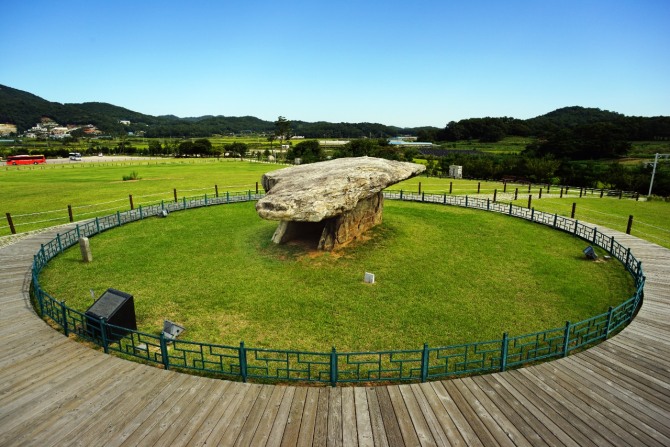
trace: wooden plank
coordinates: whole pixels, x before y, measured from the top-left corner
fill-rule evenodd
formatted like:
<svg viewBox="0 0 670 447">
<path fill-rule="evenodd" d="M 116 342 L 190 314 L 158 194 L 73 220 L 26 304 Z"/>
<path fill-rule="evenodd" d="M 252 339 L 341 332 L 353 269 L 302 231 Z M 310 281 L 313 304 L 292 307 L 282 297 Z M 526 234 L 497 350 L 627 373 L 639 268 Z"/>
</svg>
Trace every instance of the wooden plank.
<svg viewBox="0 0 670 447">
<path fill-rule="evenodd" d="M 290 386 L 285 388 L 285 390 L 273 424 L 268 437 L 266 445 L 269 446 L 280 446 L 282 441 L 283 436 L 287 427 L 291 409 L 296 391 L 296 387 Z"/>
<path fill-rule="evenodd" d="M 670 404 L 670 393 L 668 393 L 668 384 L 659 378 L 647 373 L 647 371 L 629 364 L 621 359 L 613 362 L 610 356 L 596 349 L 592 349 L 581 353 L 583 356 L 594 360 L 598 363 L 605 365 L 623 376 L 627 377 L 638 383 L 639 385 L 643 385 L 660 400 Z"/>
<path fill-rule="evenodd" d="M 150 368 L 145 368 L 133 375 L 135 382 L 132 386 L 124 387 L 124 392 L 114 399 L 108 401 L 105 406 L 99 409 L 89 418 L 83 421 L 77 426 L 73 426 L 70 437 L 66 440 L 68 444 L 85 446 L 92 445 L 102 439 L 109 439 L 138 414 L 147 402 L 156 398 L 165 385 L 165 382 L 154 380 L 154 371 Z M 169 374 L 164 377 L 167 382 L 174 380 L 177 375 Z M 109 418 L 113 414 L 118 415 L 117 417 Z M 64 443 L 59 440 L 53 442 L 59 441 L 56 445 Z"/>
<path fill-rule="evenodd" d="M 285 428 L 282 435 L 281 445 L 286 447 L 296 445 L 298 442 L 298 438 L 300 430 L 301 422 L 307 394 L 307 388 L 302 387 L 295 390 L 294 395 L 289 412 Z"/>
<path fill-rule="evenodd" d="M 206 437 L 190 440 L 193 445 L 216 445 L 220 444 L 223 437 L 232 420 L 236 417 L 238 410 L 244 413 L 245 409 L 243 405 L 246 402 L 249 406 L 249 402 L 253 403 L 261 389 L 248 383 L 236 383 L 233 389 L 235 393 L 231 398 L 230 403 L 224 408 L 218 420 Z M 248 407 L 246 409 L 248 411 Z"/>
<path fill-rule="evenodd" d="M 479 406 L 477 412 L 485 422 L 491 433 L 501 432 L 499 436 L 506 443 L 509 439 L 514 445 L 521 446 L 528 446 L 540 444 L 544 444 L 540 437 L 536 435 L 532 436 L 534 443 L 530 442 L 510 420 L 507 413 L 499 408 L 480 388 L 477 383 L 470 378 L 466 378 L 456 380 L 456 385 L 462 395 L 467 397 L 472 407 Z M 512 417 L 516 414 L 512 411 L 511 415 Z M 505 438 L 501 437 L 504 432 Z"/>
<path fill-rule="evenodd" d="M 63 369 L 69 368 L 72 363 L 76 363 L 77 357 L 80 353 L 75 350 L 46 349 L 42 354 L 27 356 L 21 360 L 16 361 L 5 368 L 0 368 L 0 375 L 3 379 L 0 383 L 0 401 L 2 401 L 11 394 L 15 396 L 19 392 L 31 388 L 34 384 L 43 381 L 46 377 L 58 375 Z M 44 363 L 50 365 L 48 374 L 45 373 Z"/>
<path fill-rule="evenodd" d="M 314 430 L 313 445 L 325 447 L 327 446 L 328 429 L 327 425 L 328 423 L 328 411 L 330 388 L 319 388 L 319 395 L 316 414 Z"/>
<path fill-rule="evenodd" d="M 151 418 L 154 418 L 164 404 L 184 392 L 184 384 L 188 381 L 189 376 L 180 374 L 172 373 L 170 378 L 162 382 L 162 387 L 157 395 L 144 396 L 147 400 L 142 399 L 142 405 L 139 412 L 135 414 L 110 438 L 106 440 L 106 445 L 114 447 L 119 446 L 127 440 L 144 424 L 150 422 Z"/>
<path fill-rule="evenodd" d="M 183 408 L 179 415 L 178 421 L 173 422 L 155 443 L 158 444 L 174 446 L 187 444 L 194 434 L 200 429 L 204 419 L 205 419 L 214 405 L 219 402 L 222 395 L 231 383 L 212 379 L 200 379 L 207 381 L 202 388 L 191 402 Z"/>
<path fill-rule="evenodd" d="M 355 409 L 354 408 L 356 420 L 355 421 L 357 429 L 357 442 L 360 447 L 373 447 L 374 441 L 373 431 L 369 407 L 368 404 L 366 388 L 362 387 L 352 387 Z M 345 437 L 345 446 L 348 440 Z"/>
<path fill-rule="evenodd" d="M 623 445 L 625 441 L 613 431 L 613 428 L 607 419 L 602 417 L 594 410 L 590 408 L 581 408 L 573 403 L 571 396 L 566 395 L 562 395 L 551 386 L 541 381 L 536 379 L 534 375 L 528 373 L 523 369 L 509 372 L 518 375 L 519 379 L 531 384 L 536 393 L 547 396 L 547 402 L 554 407 L 557 411 L 568 414 L 574 417 L 572 421 L 579 421 L 582 433 L 594 440 L 600 438 L 598 442 L 601 445 L 608 444 L 619 445 Z"/>
<path fill-rule="evenodd" d="M 465 399 L 461 394 L 455 385 L 453 380 L 441 382 L 447 392 L 465 418 L 467 419 L 476 437 L 485 445 L 498 445 L 498 442 L 495 436 L 491 434 L 482 420 L 478 416 L 474 409 L 470 407 Z"/>
<path fill-rule="evenodd" d="M 412 389 L 409 385 L 402 385 L 395 388 L 395 392 L 399 392 L 400 396 L 401 396 L 413 427 L 413 432 L 422 446 L 437 446 L 437 443 L 434 438 L 422 410 Z M 404 439 L 408 439 L 405 435 Z"/>
<path fill-rule="evenodd" d="M 218 445 L 223 445 L 230 446 L 234 445 L 253 409 L 258 405 L 265 407 L 272 389 L 268 386 L 256 384 L 249 385 L 254 391 L 251 396 L 246 395 L 230 421 L 222 437 L 217 441 Z"/>
<path fill-rule="evenodd" d="M 377 399 L 385 430 L 389 446 L 393 447 L 406 445 L 403 439 L 403 435 L 399 425 L 400 421 L 399 421 L 391 399 L 388 387 L 379 387 L 376 391 Z M 418 445 L 418 440 L 417 438 L 414 445 Z M 405 404 L 401 404 L 400 408 Z"/>
<path fill-rule="evenodd" d="M 210 436 L 216 436 L 216 432 L 220 435 L 227 425 L 228 415 L 234 412 L 245 394 L 249 388 L 245 383 L 241 385 L 236 382 L 225 382 L 229 384 L 221 393 L 220 397 L 214 399 L 213 407 L 207 415 L 205 419 L 197 430 L 192 433 L 187 445 L 194 446 L 204 446 Z"/>
<path fill-rule="evenodd" d="M 281 402 L 285 387 L 281 386 L 265 385 L 242 428 L 240 434 L 236 440 L 235 445 L 245 447 L 251 445 L 265 445 L 268 436 Z M 266 392 L 267 398 L 265 398 L 263 391 Z"/>
<path fill-rule="evenodd" d="M 632 374 L 632 377 L 628 375 L 628 371 L 620 369 L 620 365 L 611 363 L 606 364 L 595 358 L 589 357 L 586 352 L 572 358 L 572 362 L 579 363 L 598 373 L 604 380 L 608 380 L 615 386 L 619 387 L 619 389 L 626 390 L 641 398 L 659 408 L 664 408 L 669 405 L 662 396 L 655 392 L 653 385 L 649 387 L 648 382 L 645 378 Z"/>
<path fill-rule="evenodd" d="M 585 363 L 574 361 L 570 361 L 568 366 L 573 373 L 579 375 L 584 382 L 590 387 L 595 387 L 600 389 L 600 393 L 608 397 L 613 400 L 613 404 L 627 412 L 632 413 L 646 424 L 654 429 L 649 432 L 657 431 L 666 437 L 670 437 L 670 428 L 667 424 L 668 419 L 667 412 L 660 408 L 652 405 L 637 393 L 633 392 L 626 387 L 614 383 L 605 376 L 596 372 Z"/>
<path fill-rule="evenodd" d="M 342 447 L 343 440 L 342 413 L 342 388 L 331 388 L 329 395 L 329 402 L 327 422 L 327 447 Z"/>
<path fill-rule="evenodd" d="M 548 445 L 554 447 L 566 445 L 570 441 L 563 440 L 559 440 L 530 410 L 498 383 L 493 380 L 487 380 L 490 376 L 487 375 L 483 376 L 472 377 L 472 380 L 505 415 L 515 427 L 519 429 L 532 445 Z"/>
<path fill-rule="evenodd" d="M 189 420 L 185 427 L 179 432 L 171 442 L 171 445 L 185 445 L 192 444 L 193 438 L 198 433 L 210 433 L 214 420 L 218 420 L 218 409 L 225 405 L 227 395 L 233 394 L 230 390 L 234 385 L 228 381 L 216 381 L 215 385 L 197 411 Z"/>
<path fill-rule="evenodd" d="M 373 444 L 377 446 L 389 447 L 389 444 L 384 425 L 383 418 L 377 397 L 376 388 L 366 388 L 366 395 L 370 418 L 370 420 L 373 436 Z"/>
<path fill-rule="evenodd" d="M 67 401 L 69 396 L 76 395 L 77 389 L 81 386 L 79 382 L 89 380 L 93 377 L 107 378 L 112 375 L 114 371 L 97 371 L 96 366 L 105 361 L 105 357 L 98 357 L 89 362 L 83 364 L 78 368 L 65 368 L 59 375 L 50 377 L 48 381 L 43 380 L 22 392 L 6 397 L 2 404 L 2 411 L 0 415 L 0 424 L 6 432 L 12 429 L 16 424 L 20 424 L 37 416 L 42 412 L 47 411 L 62 402 Z M 48 376 L 47 371 L 43 373 Z"/>
<path fill-rule="evenodd" d="M 204 384 L 202 381 L 194 381 L 192 377 L 188 377 L 172 394 L 169 399 L 164 401 L 150 414 L 146 415 L 141 424 L 123 441 L 125 445 L 137 445 L 141 443 L 148 445 L 153 445 L 160 436 L 174 420 L 180 412 L 183 405 L 187 405 L 194 398 L 196 393 L 201 389 Z"/>
<path fill-rule="evenodd" d="M 307 392 L 302 417 L 302 422 L 300 428 L 297 446 L 312 446 L 317 422 L 317 416 L 319 401 L 319 397 L 322 391 L 318 388 L 310 388 Z"/>
<path fill-rule="evenodd" d="M 435 415 L 435 419 L 439 424 L 447 440 L 443 445 L 451 445 L 455 447 L 461 447 L 466 445 L 466 443 L 452 419 L 450 415 L 442 404 L 434 389 L 430 383 L 422 383 L 417 385 L 421 388 L 422 395 L 430 407 L 431 412 Z M 435 436 L 437 440 L 439 436 Z M 442 439 L 441 435 L 439 438 Z"/>
<path fill-rule="evenodd" d="M 424 389 L 418 384 L 409 385 L 413 393 L 420 410 L 423 415 L 431 433 L 437 445 L 451 445 L 447 435 L 442 428 L 438 420 L 438 417 L 433 410 L 428 401 L 428 399 L 424 394 Z M 428 392 L 434 396 L 434 393 L 431 388 L 427 388 Z"/>
<path fill-rule="evenodd" d="M 526 439 L 514 432 L 514 439 L 511 439 L 508 433 L 497 424 L 492 415 L 489 414 L 484 406 L 471 392 L 463 383 L 463 379 L 456 379 L 450 382 L 456 391 L 452 396 L 459 394 L 463 400 L 464 404 L 468 405 L 488 432 L 496 441 L 496 443 L 502 446 L 510 446 L 514 445 L 515 441 L 519 443 L 526 442 Z"/>
<path fill-rule="evenodd" d="M 542 395 L 534 394 L 536 390 L 526 387 L 525 383 L 520 381 L 508 371 L 504 374 L 495 374 L 486 378 L 493 378 L 535 415 L 538 420 L 566 445 L 577 446 L 596 446 L 597 444 L 587 436 L 580 431 L 576 429 L 570 419 L 570 415 L 564 415 L 558 412 L 549 404 L 544 400 Z"/>
<path fill-rule="evenodd" d="M 457 428 L 459 433 L 463 438 L 467 445 L 476 446 L 482 446 L 484 445 L 477 435 L 475 431 L 471 426 L 467 419 L 466 415 L 462 413 L 446 388 L 443 381 L 439 382 L 433 382 L 429 384 L 434 390 L 440 402 L 444 407 Z"/>
<path fill-rule="evenodd" d="M 599 394 L 597 387 L 592 385 L 587 381 L 583 382 L 578 374 L 566 372 L 565 369 L 559 369 L 549 364 L 545 364 L 533 369 L 532 373 L 546 382 L 551 381 L 557 384 L 568 393 L 580 399 L 619 427 L 624 427 L 624 433 L 620 433 L 620 430 L 616 430 L 617 434 L 632 444 L 650 445 L 670 445 L 670 438 L 666 438 L 665 443 L 658 441 L 647 432 L 656 432 L 653 428 L 645 424 L 638 429 L 639 420 L 636 414 L 629 414 L 621 408 L 626 405 L 622 402 L 618 402 L 608 393 Z"/>
<path fill-rule="evenodd" d="M 118 362 L 117 368 L 110 368 L 108 374 L 94 377 L 77 390 L 76 394 L 71 398 L 63 392 L 60 400 L 51 400 L 49 404 L 29 415 L 11 429 L 6 429 L 2 434 L 1 443 L 3 438 L 7 437 L 17 444 L 28 442 L 37 442 L 41 439 L 59 439 L 71 431 L 71 425 L 77 424 L 81 418 L 85 418 L 87 414 L 79 409 L 85 406 L 95 408 L 103 405 L 105 400 L 105 394 L 109 393 L 112 400 L 119 393 L 127 374 L 134 366 L 126 362 Z M 53 411 L 54 407 L 59 411 Z"/>
<path fill-rule="evenodd" d="M 358 442 L 357 420 L 354 391 L 354 387 L 346 387 L 342 389 L 342 433 L 343 445 L 349 447 L 347 446 L 358 447 Z"/>
</svg>

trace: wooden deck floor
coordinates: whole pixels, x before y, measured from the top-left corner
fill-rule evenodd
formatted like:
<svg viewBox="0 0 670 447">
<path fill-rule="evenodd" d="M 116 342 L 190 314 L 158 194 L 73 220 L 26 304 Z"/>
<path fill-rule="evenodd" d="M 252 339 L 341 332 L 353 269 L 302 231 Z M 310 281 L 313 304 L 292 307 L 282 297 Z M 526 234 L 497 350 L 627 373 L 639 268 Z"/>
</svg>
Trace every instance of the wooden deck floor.
<svg viewBox="0 0 670 447">
<path fill-rule="evenodd" d="M 126 445 L 353 446 L 531 445 L 616 446 L 670 446 L 670 250 L 612 231 L 642 261 L 647 278 L 643 307 L 635 320 L 622 333 L 585 352 L 529 368 L 464 379 L 397 386 L 331 388 L 246 384 L 190 376 L 130 362 L 95 351 L 60 335 L 36 316 L 28 301 L 31 261 L 41 242 L 49 241 L 54 234 L 37 235 L 0 249 L 0 446 Z"/>
</svg>

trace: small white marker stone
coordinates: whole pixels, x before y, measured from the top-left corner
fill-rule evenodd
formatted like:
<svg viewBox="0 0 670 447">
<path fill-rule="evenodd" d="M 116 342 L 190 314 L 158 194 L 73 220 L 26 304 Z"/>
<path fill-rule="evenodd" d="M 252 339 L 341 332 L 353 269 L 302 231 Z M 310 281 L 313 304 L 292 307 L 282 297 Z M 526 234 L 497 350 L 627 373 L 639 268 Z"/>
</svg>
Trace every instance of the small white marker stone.
<svg viewBox="0 0 670 447">
<path fill-rule="evenodd" d="M 373 273 L 365 272 L 364 277 L 364 282 L 372 284 L 375 283 L 375 276 Z"/>
</svg>

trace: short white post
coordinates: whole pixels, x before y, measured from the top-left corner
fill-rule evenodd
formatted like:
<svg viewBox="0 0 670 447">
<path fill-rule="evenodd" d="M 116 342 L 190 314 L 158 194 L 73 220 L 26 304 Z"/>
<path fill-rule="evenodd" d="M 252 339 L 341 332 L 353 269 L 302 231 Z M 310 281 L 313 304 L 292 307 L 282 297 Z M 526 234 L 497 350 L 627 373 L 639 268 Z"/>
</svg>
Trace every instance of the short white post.
<svg viewBox="0 0 670 447">
<path fill-rule="evenodd" d="M 90 245 L 89 238 L 85 237 L 81 237 L 79 240 L 79 244 L 81 252 L 82 257 L 82 261 L 86 263 L 92 262 L 93 259 L 91 250 Z"/>
</svg>

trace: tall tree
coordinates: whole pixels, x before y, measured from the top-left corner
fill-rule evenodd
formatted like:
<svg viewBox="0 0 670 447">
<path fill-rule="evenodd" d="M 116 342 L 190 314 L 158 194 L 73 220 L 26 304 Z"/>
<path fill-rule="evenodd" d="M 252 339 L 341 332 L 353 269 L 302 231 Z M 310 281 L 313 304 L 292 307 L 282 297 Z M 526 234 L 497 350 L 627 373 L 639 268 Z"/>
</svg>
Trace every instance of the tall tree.
<svg viewBox="0 0 670 447">
<path fill-rule="evenodd" d="M 275 124 L 275 134 L 280 140 L 280 144 L 283 144 L 284 140 L 288 140 L 290 138 L 291 130 L 291 122 L 284 117 L 280 115 L 277 120 L 274 124 Z"/>
</svg>

